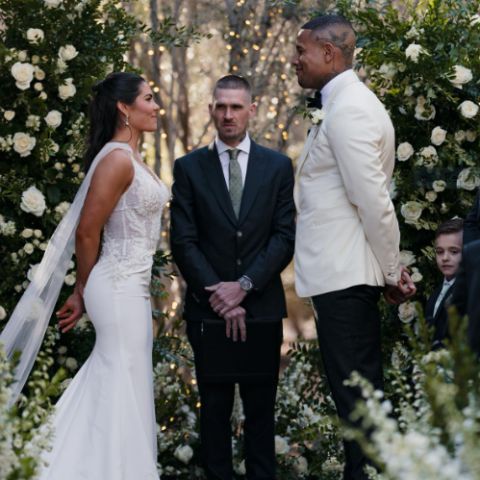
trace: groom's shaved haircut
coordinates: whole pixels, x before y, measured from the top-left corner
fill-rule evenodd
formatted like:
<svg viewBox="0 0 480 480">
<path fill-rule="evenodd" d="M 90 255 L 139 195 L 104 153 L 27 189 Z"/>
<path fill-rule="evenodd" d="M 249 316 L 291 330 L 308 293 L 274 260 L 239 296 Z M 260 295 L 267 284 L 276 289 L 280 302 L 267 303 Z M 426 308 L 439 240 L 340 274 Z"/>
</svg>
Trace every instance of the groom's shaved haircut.
<svg viewBox="0 0 480 480">
<path fill-rule="evenodd" d="M 214 98 L 218 89 L 238 89 L 245 90 L 251 98 L 252 93 L 251 92 L 251 87 L 249 83 L 246 79 L 242 77 L 237 75 L 230 74 L 221 78 L 216 82 L 213 93 Z"/>
<path fill-rule="evenodd" d="M 355 49 L 356 37 L 353 27 L 347 19 L 340 15 L 325 15 L 314 18 L 302 26 L 302 29 L 314 31 L 316 41 L 326 41 L 331 43 L 340 50 L 347 66 L 351 67 L 353 61 L 353 57 Z"/>
</svg>

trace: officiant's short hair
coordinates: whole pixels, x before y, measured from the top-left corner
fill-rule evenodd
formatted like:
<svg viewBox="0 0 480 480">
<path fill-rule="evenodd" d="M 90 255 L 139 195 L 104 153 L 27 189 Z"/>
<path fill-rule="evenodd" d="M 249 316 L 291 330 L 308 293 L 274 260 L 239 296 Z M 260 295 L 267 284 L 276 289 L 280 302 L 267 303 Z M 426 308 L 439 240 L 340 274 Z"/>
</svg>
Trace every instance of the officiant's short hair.
<svg viewBox="0 0 480 480">
<path fill-rule="evenodd" d="M 219 89 L 241 89 L 247 91 L 251 96 L 251 87 L 248 81 L 243 77 L 233 74 L 229 74 L 216 81 L 213 93 L 214 96 L 218 88 Z"/>
</svg>

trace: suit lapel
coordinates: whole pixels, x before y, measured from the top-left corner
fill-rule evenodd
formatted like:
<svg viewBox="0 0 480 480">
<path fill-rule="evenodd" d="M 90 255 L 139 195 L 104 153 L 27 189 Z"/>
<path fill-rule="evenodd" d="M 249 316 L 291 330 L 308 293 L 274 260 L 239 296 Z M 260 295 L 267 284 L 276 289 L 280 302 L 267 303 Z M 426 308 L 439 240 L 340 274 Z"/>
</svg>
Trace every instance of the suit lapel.
<svg viewBox="0 0 480 480">
<path fill-rule="evenodd" d="M 347 73 L 340 79 L 330 94 L 326 103 L 323 108 L 325 112 L 325 118 L 322 123 L 325 122 L 329 111 L 334 103 L 336 98 L 345 87 L 353 83 L 361 82 L 353 70 Z M 303 166 L 308 156 L 308 154 L 313 143 L 319 132 L 321 125 L 314 125 L 311 129 L 299 160 L 297 161 L 296 178 L 299 177 Z"/>
<path fill-rule="evenodd" d="M 305 144 L 301 154 L 298 160 L 296 170 L 296 179 L 300 174 L 301 170 L 304 164 L 314 140 L 319 130 L 319 125 L 313 125 L 310 130 Z"/>
<path fill-rule="evenodd" d="M 443 311 L 444 305 L 446 301 L 450 297 L 453 292 L 453 289 L 455 285 L 455 283 L 448 288 L 448 289 L 442 299 L 435 314 L 434 319 L 438 319 L 437 318 L 441 313 Z M 438 299 L 438 295 L 437 294 L 436 299 Z M 439 295 L 441 291 L 441 287 L 439 293 Z"/>
<path fill-rule="evenodd" d="M 216 198 L 221 208 L 232 224 L 237 225 L 237 219 L 233 209 L 229 193 L 226 184 L 217 150 L 214 141 L 208 147 L 206 155 L 201 160 L 204 173 L 211 187 L 211 192 Z"/>
<path fill-rule="evenodd" d="M 256 196 L 264 179 L 264 173 L 268 160 L 268 159 L 259 152 L 259 148 L 255 142 L 251 141 L 250 153 L 249 156 L 245 184 L 243 190 L 241 206 L 239 216 L 239 224 L 244 220 L 253 204 Z"/>
</svg>

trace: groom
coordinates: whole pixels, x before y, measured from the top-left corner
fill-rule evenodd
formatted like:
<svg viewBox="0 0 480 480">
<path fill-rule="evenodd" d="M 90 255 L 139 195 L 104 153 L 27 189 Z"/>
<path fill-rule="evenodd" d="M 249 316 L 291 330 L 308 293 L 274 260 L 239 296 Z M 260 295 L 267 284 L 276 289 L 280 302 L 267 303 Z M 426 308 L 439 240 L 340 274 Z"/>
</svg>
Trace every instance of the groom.
<svg viewBox="0 0 480 480">
<path fill-rule="evenodd" d="M 239 76 L 227 75 L 216 82 L 209 110 L 218 134 L 211 144 L 176 160 L 171 211 L 171 243 L 173 256 L 187 284 L 184 314 L 187 324 L 187 334 L 193 349 L 201 402 L 200 429 L 203 459 L 208 479 L 229 480 L 233 479 L 231 426 L 230 421 L 234 399 L 235 383 L 238 383 L 244 409 L 245 455 L 247 480 L 275 479 L 274 410 L 282 336 L 282 318 L 286 316 L 285 299 L 280 274 L 292 259 L 294 239 L 293 169 L 289 158 L 254 143 L 247 133 L 248 124 L 256 109 L 248 82 Z"/>
<path fill-rule="evenodd" d="M 355 40 L 355 34 L 349 22 L 341 16 L 330 15 L 315 18 L 304 25 L 297 36 L 296 51 L 293 62 L 300 87 L 319 91 L 323 106 L 324 118 L 322 124 L 311 129 L 302 155 L 298 161 L 294 196 L 297 209 L 297 223 L 295 257 L 296 290 L 300 297 L 311 297 L 316 315 L 317 331 L 324 365 L 338 413 L 342 420 L 348 421 L 359 395 L 357 390 L 345 386 L 344 382 L 355 369 L 379 389 L 383 389 L 380 336 L 380 318 L 377 303 L 383 287 L 388 300 L 398 302 L 414 294 L 415 288 L 409 277 L 399 267 L 399 228 L 388 190 L 394 164 L 394 130 L 388 114 L 378 99 L 358 78 L 352 69 Z M 366 459 L 357 443 L 346 442 L 344 479 L 367 479 L 364 470 Z"/>
</svg>

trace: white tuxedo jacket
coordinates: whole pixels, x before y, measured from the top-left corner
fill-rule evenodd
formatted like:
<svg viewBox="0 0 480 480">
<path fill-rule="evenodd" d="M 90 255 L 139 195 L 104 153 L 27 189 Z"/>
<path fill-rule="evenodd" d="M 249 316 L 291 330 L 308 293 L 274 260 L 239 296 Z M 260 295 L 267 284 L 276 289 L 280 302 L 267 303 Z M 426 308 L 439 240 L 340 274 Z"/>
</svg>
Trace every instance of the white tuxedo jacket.
<svg viewBox="0 0 480 480">
<path fill-rule="evenodd" d="M 324 107 L 325 117 L 320 126 L 315 126 L 311 129 L 301 156 L 298 160 L 294 193 L 297 215 L 295 254 L 295 280 L 297 294 L 301 297 L 308 297 L 363 284 L 375 286 L 396 285 L 400 277 L 399 260 L 399 227 L 388 190 L 394 166 L 395 151 L 393 126 L 387 113 L 380 101 L 358 78 L 354 71 L 344 74 L 330 94 Z"/>
</svg>

